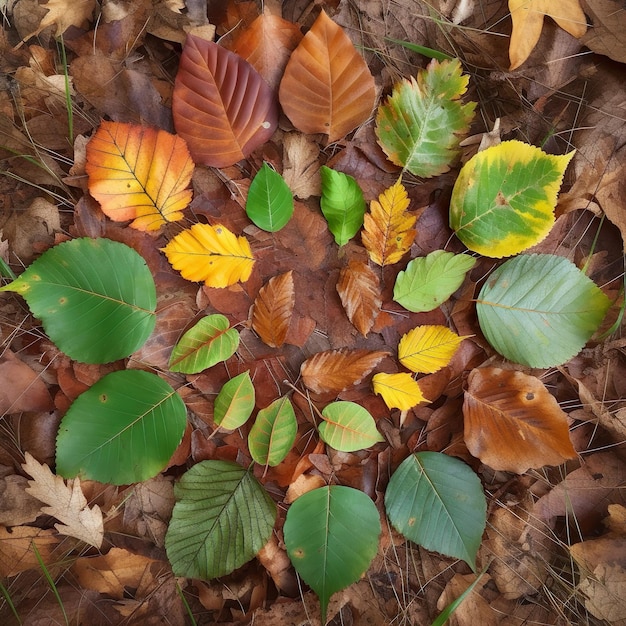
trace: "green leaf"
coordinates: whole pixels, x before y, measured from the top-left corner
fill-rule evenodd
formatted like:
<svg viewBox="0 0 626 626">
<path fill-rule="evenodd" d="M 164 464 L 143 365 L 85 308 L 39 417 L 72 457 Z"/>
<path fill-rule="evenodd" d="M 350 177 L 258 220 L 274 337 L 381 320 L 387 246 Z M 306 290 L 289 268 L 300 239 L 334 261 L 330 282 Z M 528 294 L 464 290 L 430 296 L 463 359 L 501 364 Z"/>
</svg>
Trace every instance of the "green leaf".
<svg viewBox="0 0 626 626">
<path fill-rule="evenodd" d="M 366 205 L 362 191 L 353 177 L 322 165 L 320 172 L 322 186 L 321 209 L 338 246 L 344 246 L 359 230 L 363 224 Z"/>
<path fill-rule="evenodd" d="M 247 470 L 234 463 L 223 461 L 210 460 L 198 463 L 185 473 L 175 487 L 176 502 L 165 539 L 165 548 L 175 576 L 208 580 L 229 574 L 253 558 L 269 540 L 276 518 L 276 506 L 267 492 Z"/>
<path fill-rule="evenodd" d="M 359 579 L 368 568 L 377 552 L 381 529 L 378 511 L 370 498 L 361 491 L 349 487 L 333 485 L 312 490 L 298 498 L 289 508 L 284 525 L 284 540 L 290 560 L 301 577 L 320 598 L 322 617 L 322 624 L 326 624 L 326 613 L 330 597 Z"/>
<path fill-rule="evenodd" d="M 226 430 L 235 430 L 241 426 L 247 421 L 251 414 L 255 404 L 255 390 L 250 377 L 249 370 L 234 377 L 223 385 L 214 402 L 214 420 L 215 424 Z"/>
<path fill-rule="evenodd" d="M 188 331 L 182 337 L 173 349 L 169 363 L 170 371 L 191 374 L 200 372 L 230 358 L 235 352 L 239 345 L 239 334 L 236 329 L 230 327 L 230 323 L 224 315 L 214 314 L 203 318 Z"/>
<path fill-rule="evenodd" d="M 462 104 L 460 98 L 466 91 L 470 76 L 461 74 L 461 65 L 458 59 L 440 61 L 434 60 L 424 69 L 418 71 L 417 78 L 404 79 L 397 84 L 385 104 L 379 107 L 376 120 L 376 131 L 378 142 L 391 162 L 423 178 L 432 177 L 446 172 L 460 153 L 459 142 L 468 131 L 474 113 L 475 103 Z"/>
<path fill-rule="evenodd" d="M 440 61 L 449 60 L 453 60 L 454 58 L 447 54 L 440 51 L 410 42 L 389 37 L 385 37 L 385 40 L 402 46 L 412 51 L 432 59 L 436 59 Z"/>
<path fill-rule="evenodd" d="M 450 206 L 450 225 L 458 237 L 469 249 L 486 256 L 499 258 L 516 254 L 538 243 L 544 239 L 554 224 L 554 210 L 565 170 L 574 153 L 558 156 L 547 154 L 537 147 L 518 141 L 507 141 L 481 151 L 469 160 L 462 168 L 454 186 Z"/>
<path fill-rule="evenodd" d="M 259 411 L 254 424 L 249 433 L 248 442 L 249 451 L 254 461 L 261 465 L 275 466 L 282 462 L 294 443 L 297 432 L 297 421 L 293 407 L 288 397 L 284 396 L 274 401 L 267 407 Z"/>
<path fill-rule="evenodd" d="M 67 478 L 76 477 L 119 485 L 139 482 L 152 478 L 164 469 L 182 439 L 186 425 L 186 408 L 181 398 L 169 384 L 154 374 L 145 371 L 128 369 L 108 374 L 76 398 L 61 421 L 56 443 L 56 463 L 57 473 Z"/>
<path fill-rule="evenodd" d="M 562 257 L 545 254 L 533 254 L 516 257 L 505 262 L 493 272 L 481 290 L 477 302 L 477 310 L 480 327 L 490 344 L 501 354 L 511 361 L 537 368 L 547 368 L 562 364 L 578 353 L 600 325 L 610 305 L 610 299 L 570 261 Z"/>
<path fill-rule="evenodd" d="M 250 184 L 246 204 L 246 213 L 256 226 L 266 231 L 275 232 L 283 228 L 289 222 L 294 210 L 294 203 L 290 189 L 280 174 L 265 162 Z"/>
<path fill-rule="evenodd" d="M 398 272 L 394 288 L 394 300 L 410 311 L 417 312 L 431 311 L 439 306 L 449 298 L 462 284 L 466 274 L 475 265 L 476 259 L 464 254 L 455 254 L 441 250 L 436 250 L 425 257 L 415 258 L 409 262 L 405 271 Z"/>
<path fill-rule="evenodd" d="M 475 571 L 475 559 L 486 523 L 486 500 L 478 476 L 464 463 L 458 459 L 438 452 L 420 452 L 409 456 L 399 467 L 391 478 L 385 496 L 385 505 L 388 517 L 395 529 L 409 539 L 425 548 L 455 558 L 462 559 Z"/>
<path fill-rule="evenodd" d="M 143 258 L 127 245 L 105 239 L 80 238 L 62 243 L 48 250 L 29 266 L 21 276 L 0 290 L 17 292 L 25 298 L 33 315 L 41 321 L 45 331 L 53 342 L 72 359 L 87 363 L 106 363 L 127 357 L 143 345 L 154 328 L 156 320 L 156 291 L 153 278 Z"/>
<path fill-rule="evenodd" d="M 374 419 L 366 409 L 356 403 L 347 401 L 337 401 L 326 406 L 322 412 L 324 420 L 318 426 L 320 436 L 323 441 L 338 451 L 349 452 L 364 449 L 385 440 L 378 431 Z"/>
</svg>

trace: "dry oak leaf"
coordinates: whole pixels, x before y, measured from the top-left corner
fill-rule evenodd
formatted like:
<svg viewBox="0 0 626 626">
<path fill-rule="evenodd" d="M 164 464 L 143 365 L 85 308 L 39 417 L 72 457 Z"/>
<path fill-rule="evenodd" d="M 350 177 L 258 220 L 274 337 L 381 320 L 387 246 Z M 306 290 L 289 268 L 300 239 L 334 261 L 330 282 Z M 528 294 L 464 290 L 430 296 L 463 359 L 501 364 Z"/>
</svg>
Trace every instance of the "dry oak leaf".
<svg viewBox="0 0 626 626">
<path fill-rule="evenodd" d="M 49 26 L 55 25 L 55 35 L 58 37 L 62 35 L 72 26 L 83 27 L 85 24 L 93 15 L 96 4 L 96 0 L 49 0 L 41 6 L 48 11 L 42 19 L 37 29 L 23 38 L 22 42 L 38 35 Z"/>
<path fill-rule="evenodd" d="M 464 439 L 470 453 L 492 469 L 514 472 L 520 474 L 531 468 L 538 468 L 548 465 L 558 465 L 577 456 L 569 437 L 567 416 L 539 379 L 521 372 L 492 367 L 473 369 L 468 378 L 468 387 L 465 392 L 463 408 L 464 422 Z"/>
<path fill-rule="evenodd" d="M 295 304 L 295 291 L 292 271 L 287 272 L 272 278 L 261 288 L 253 304 L 251 324 L 253 329 L 266 345 L 275 348 L 281 347 L 285 342 Z"/>
<path fill-rule="evenodd" d="M 301 373 L 303 382 L 313 393 L 338 393 L 353 385 L 357 384 L 389 353 L 381 351 L 339 349 L 321 352 L 314 355 L 301 364 Z"/>
<path fill-rule="evenodd" d="M 377 274 L 365 263 L 353 259 L 347 267 L 343 268 L 340 272 L 336 288 L 347 316 L 350 321 L 363 336 L 367 336 L 378 316 L 382 305 L 382 301 L 380 293 L 380 282 Z"/>
<path fill-rule="evenodd" d="M 184 140 L 163 130 L 123 123 L 103 121 L 98 130 L 87 145 L 86 171 L 89 177 L 89 192 L 100 204 L 103 212 L 110 218 L 116 221 L 133 220 L 130 226 L 139 230 L 148 231 L 156 230 L 166 223 L 182 219 L 182 212 L 191 200 L 192 192 L 188 187 L 194 169 L 194 165 Z"/>
<path fill-rule="evenodd" d="M 375 105 L 376 93 L 374 80 L 365 62 L 341 27 L 334 23 L 323 10 L 293 53 L 287 65 L 279 89 L 279 100 L 284 112 L 298 130 L 311 134 L 322 133 L 327 134 L 329 143 L 335 142 L 368 119 Z"/>
<path fill-rule="evenodd" d="M 102 512 L 97 505 L 89 508 L 87 501 L 81 489 L 79 478 L 72 479 L 66 484 L 61 476 L 54 475 L 47 465 L 40 463 L 26 451 L 25 456 L 25 462 L 21 467 L 34 479 L 29 481 L 28 493 L 32 496 L 49 505 L 41 509 L 42 513 L 52 516 L 64 524 L 55 524 L 55 528 L 61 534 L 79 539 L 97 548 L 102 545 L 104 533 Z"/>
<path fill-rule="evenodd" d="M 509 47 L 510 71 L 514 70 L 524 63 L 538 42 L 543 26 L 544 16 L 549 16 L 563 29 L 573 36 L 579 38 L 585 34 L 587 29 L 585 15 L 578 0 L 509 0 L 508 4 L 513 25 Z"/>
</svg>

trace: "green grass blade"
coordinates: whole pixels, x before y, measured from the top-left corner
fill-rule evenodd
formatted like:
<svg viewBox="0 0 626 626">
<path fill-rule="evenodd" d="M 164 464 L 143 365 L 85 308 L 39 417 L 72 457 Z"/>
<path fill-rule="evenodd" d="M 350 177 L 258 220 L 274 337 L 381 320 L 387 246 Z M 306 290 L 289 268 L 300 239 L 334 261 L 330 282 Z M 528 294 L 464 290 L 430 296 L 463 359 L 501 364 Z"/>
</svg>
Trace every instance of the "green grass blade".
<svg viewBox="0 0 626 626">
<path fill-rule="evenodd" d="M 452 60 L 454 57 L 442 52 L 423 46 L 402 40 L 386 37 L 384 40 L 397 44 L 421 55 L 441 61 L 446 60 Z"/>
<path fill-rule="evenodd" d="M 64 617 L 66 625 L 69 626 L 70 623 L 61 598 L 55 583 L 46 566 L 36 546 L 35 542 L 32 542 L 32 548 L 35 555 L 46 580 L 52 591 L 60 607 Z"/>
<path fill-rule="evenodd" d="M 17 621 L 18 624 L 22 624 L 21 620 L 14 605 L 9 592 L 7 588 L 3 585 L 0 579 L 0 591 L 3 595 L 8 605 Z"/>
</svg>

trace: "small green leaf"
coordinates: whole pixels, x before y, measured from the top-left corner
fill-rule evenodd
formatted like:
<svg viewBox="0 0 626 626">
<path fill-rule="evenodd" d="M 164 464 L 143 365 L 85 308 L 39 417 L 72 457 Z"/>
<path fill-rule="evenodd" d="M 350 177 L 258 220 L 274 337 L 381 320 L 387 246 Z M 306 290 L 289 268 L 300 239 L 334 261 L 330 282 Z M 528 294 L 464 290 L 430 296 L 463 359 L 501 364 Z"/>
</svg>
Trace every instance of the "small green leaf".
<svg viewBox="0 0 626 626">
<path fill-rule="evenodd" d="M 366 205 L 362 191 L 353 177 L 322 165 L 320 172 L 322 184 L 321 209 L 338 246 L 344 246 L 359 230 L 363 224 Z"/>
<path fill-rule="evenodd" d="M 455 254 L 441 250 L 436 250 L 425 257 L 415 258 L 409 262 L 405 271 L 399 272 L 394 288 L 394 300 L 410 311 L 417 312 L 431 311 L 439 306 L 449 298 L 462 284 L 466 274 L 474 265 L 477 260 L 465 254 Z"/>
<path fill-rule="evenodd" d="M 164 469 L 182 439 L 186 424 L 186 408 L 181 398 L 168 383 L 152 373 L 129 369 L 108 374 L 76 398 L 61 421 L 56 444 L 56 467 L 59 474 L 67 478 L 76 477 L 118 485 L 134 483 L 150 479 Z"/>
<path fill-rule="evenodd" d="M 214 314 L 202 318 L 196 325 L 186 332 L 173 349 L 169 363 L 170 371 L 191 374 L 200 372 L 230 358 L 236 351 L 239 345 L 239 333 L 234 328 L 230 328 L 230 323 L 224 315 Z"/>
<path fill-rule="evenodd" d="M 131 248 L 123 244 L 105 239 L 80 238 L 59 244 L 44 253 L 18 278 L 0 290 L 17 292 L 25 298 L 33 315 L 41 321 L 45 331 L 53 342 L 72 359 L 87 363 L 106 363 L 125 358 L 142 346 L 154 328 L 156 320 L 156 291 L 153 278 L 143 258 Z"/>
<path fill-rule="evenodd" d="M 499 258 L 516 254 L 538 243 L 547 236 L 554 223 L 554 210 L 565 170 L 574 153 L 558 156 L 547 154 L 537 147 L 518 141 L 507 141 L 479 152 L 463 166 L 455 183 L 450 204 L 450 225 L 458 237 L 469 249 L 486 256 Z"/>
<path fill-rule="evenodd" d="M 234 377 L 223 385 L 215 400 L 214 407 L 214 420 L 215 424 L 226 430 L 235 430 L 241 426 L 247 421 L 251 414 L 255 404 L 255 390 L 250 377 L 249 370 Z"/>
<path fill-rule="evenodd" d="M 490 344 L 501 354 L 511 361 L 537 368 L 547 368 L 562 364 L 578 353 L 599 327 L 610 305 L 610 299 L 570 261 L 562 257 L 544 254 L 519 255 L 505 262 L 493 272 L 481 290 L 477 302 L 477 310 L 480 327 Z"/>
<path fill-rule="evenodd" d="M 374 419 L 366 409 L 356 403 L 347 401 L 337 401 L 326 406 L 322 412 L 323 420 L 318 427 L 320 437 L 323 441 L 338 451 L 349 452 L 364 449 L 385 440 L 377 429 Z"/>
<path fill-rule="evenodd" d="M 378 542 L 381 530 L 379 515 L 375 505 L 367 495 L 360 491 L 349 487 L 333 485 L 312 490 L 298 498 L 289 508 L 284 525 L 284 540 L 290 560 L 301 577 L 320 598 L 322 617 L 322 624 L 326 624 L 326 613 L 331 595 L 357 581 L 369 567 L 378 549 Z"/>
<path fill-rule="evenodd" d="M 254 424 L 249 433 L 248 442 L 249 451 L 254 461 L 261 465 L 277 466 L 283 460 L 295 442 L 297 431 L 297 421 L 293 407 L 288 397 L 284 396 L 274 401 L 267 407 L 259 411 Z"/>
<path fill-rule="evenodd" d="M 385 496 L 385 506 L 389 519 L 396 530 L 412 541 L 430 550 L 463 560 L 475 571 L 475 559 L 486 523 L 486 500 L 479 477 L 464 463 L 458 459 L 438 452 L 420 452 L 409 456 L 398 468 L 391 478 Z"/>
<path fill-rule="evenodd" d="M 165 548 L 175 576 L 207 580 L 229 574 L 253 558 L 269 540 L 276 518 L 276 506 L 267 492 L 249 472 L 235 463 L 211 460 L 198 463 L 185 473 L 175 488 L 176 502 L 165 539 Z"/>
<path fill-rule="evenodd" d="M 266 231 L 275 232 L 283 228 L 289 222 L 294 210 L 294 203 L 290 189 L 280 174 L 265 162 L 250 184 L 246 204 L 246 213 L 256 226 Z"/>
</svg>

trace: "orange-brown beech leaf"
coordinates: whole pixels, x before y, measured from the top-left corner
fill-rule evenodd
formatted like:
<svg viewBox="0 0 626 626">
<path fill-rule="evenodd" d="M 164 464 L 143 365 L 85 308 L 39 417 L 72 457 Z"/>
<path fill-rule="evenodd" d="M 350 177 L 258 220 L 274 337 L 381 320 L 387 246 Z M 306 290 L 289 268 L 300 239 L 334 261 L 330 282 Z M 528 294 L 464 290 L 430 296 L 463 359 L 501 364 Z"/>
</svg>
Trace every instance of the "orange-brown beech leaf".
<svg viewBox="0 0 626 626">
<path fill-rule="evenodd" d="M 353 260 L 349 265 L 341 270 L 337 284 L 337 289 L 344 309 L 349 320 L 362 335 L 366 336 L 371 329 L 380 311 L 382 300 L 380 294 L 380 283 L 377 274 L 365 263 Z"/>
<path fill-rule="evenodd" d="M 276 15 L 268 14 L 262 14 L 233 41 L 230 49 L 252 65 L 273 89 L 277 90 L 285 68 L 292 52 L 297 46 L 302 38 L 302 34 L 298 26 Z"/>
<path fill-rule="evenodd" d="M 287 272 L 272 278 L 261 288 L 254 302 L 252 314 L 252 328 L 268 346 L 275 348 L 281 347 L 284 343 L 288 332 L 295 302 L 295 295 L 292 271 Z"/>
<path fill-rule="evenodd" d="M 192 192 L 188 187 L 194 169 L 194 165 L 184 140 L 163 130 L 123 123 L 103 121 L 86 148 L 86 170 L 89 180 L 88 186 L 91 194 L 100 204 L 103 212 L 111 219 L 117 221 L 133 220 L 129 226 L 144 231 L 156 230 L 166 223 L 183 219 L 183 212 L 191 200 Z"/>
<path fill-rule="evenodd" d="M 468 378 L 468 388 L 465 393 L 463 409 L 464 421 L 464 439 L 470 453 L 494 469 L 522 473 L 531 468 L 538 468 L 548 465 L 556 465 L 577 456 L 569 437 L 567 416 L 539 379 L 521 372 L 491 367 L 473 369 Z"/>
<path fill-rule="evenodd" d="M 322 133 L 327 134 L 329 143 L 336 141 L 367 120 L 375 104 L 376 96 L 374 80 L 364 60 L 356 50 L 346 33 L 322 11 L 311 28 L 291 55 L 279 87 L 279 99 L 284 112 L 298 130 L 309 134 Z"/>
<path fill-rule="evenodd" d="M 360 382 L 388 353 L 383 351 L 374 351 L 359 349 L 353 350 L 341 349 L 339 350 L 331 350 L 318 353 L 306 360 L 301 367 L 302 380 L 306 386 L 315 393 L 340 392 Z"/>
<path fill-rule="evenodd" d="M 173 93 L 172 109 L 175 127 L 178 134 L 186 140 L 190 151 L 196 163 L 221 168 L 235 164 L 269 139 L 277 126 L 278 108 L 274 92 L 253 67 L 237 55 L 217 44 L 192 35 L 188 35 L 181 57 Z"/>
</svg>

